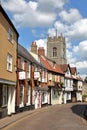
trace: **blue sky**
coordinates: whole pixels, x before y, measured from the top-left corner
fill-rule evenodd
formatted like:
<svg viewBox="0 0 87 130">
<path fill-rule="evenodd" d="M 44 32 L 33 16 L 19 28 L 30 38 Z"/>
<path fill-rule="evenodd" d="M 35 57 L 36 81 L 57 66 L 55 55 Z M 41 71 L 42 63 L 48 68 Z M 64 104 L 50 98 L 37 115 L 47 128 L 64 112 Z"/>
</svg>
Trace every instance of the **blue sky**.
<svg viewBox="0 0 87 130">
<path fill-rule="evenodd" d="M 53 37 L 55 34 L 55 32 L 56 28 L 59 36 L 61 32 L 66 39 L 67 52 L 67 56 L 68 62 L 71 66 L 76 66 L 78 71 L 79 71 L 81 76 L 84 78 L 87 74 L 87 0 L 1 0 L 2 5 L 3 7 L 6 11 L 11 20 L 14 24 L 19 33 L 20 37 L 19 38 L 19 43 L 25 47 L 25 48 L 30 49 L 30 46 L 33 41 L 36 41 L 38 47 L 43 46 L 44 46 L 46 50 L 46 46 L 47 38 L 48 34 Z"/>
</svg>

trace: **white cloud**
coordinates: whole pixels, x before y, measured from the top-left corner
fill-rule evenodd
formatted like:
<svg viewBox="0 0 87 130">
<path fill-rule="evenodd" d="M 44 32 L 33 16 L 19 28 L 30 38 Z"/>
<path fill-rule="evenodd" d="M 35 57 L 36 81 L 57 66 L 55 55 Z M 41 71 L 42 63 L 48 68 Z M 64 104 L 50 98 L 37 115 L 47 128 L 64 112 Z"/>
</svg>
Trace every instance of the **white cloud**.
<svg viewBox="0 0 87 130">
<path fill-rule="evenodd" d="M 67 36 L 69 36 L 71 40 L 82 39 L 87 38 L 87 19 L 82 19 L 76 22 L 70 26 L 68 31 L 67 32 Z"/>
<path fill-rule="evenodd" d="M 78 72 L 80 72 L 81 77 L 84 79 L 87 75 L 87 70 L 86 72 L 87 68 L 87 61 L 83 60 L 85 61 L 80 61 L 75 64 L 78 70 Z"/>
<path fill-rule="evenodd" d="M 53 20 L 56 20 L 57 15 L 55 9 L 58 8 L 62 8 L 63 6 L 67 1 L 68 0 L 55 0 L 57 1 L 51 0 L 36 0 L 38 1 L 33 0 L 29 1 L 23 0 L 7 0 L 9 1 L 3 0 L 2 3 L 2 4 L 6 10 L 11 11 L 9 12 L 13 13 L 13 20 L 15 24 L 16 22 L 16 26 L 18 23 L 18 27 L 19 25 L 23 27 L 23 26 L 32 27 L 41 27 L 48 26 L 53 25 L 51 24 L 55 21 Z"/>
<path fill-rule="evenodd" d="M 24 11 L 27 7 L 27 4 L 25 0 L 6 0 L 8 1 L 4 0 L 2 2 L 2 4 L 6 9 L 7 10 L 11 12 L 12 13 L 24 13 Z"/>
<path fill-rule="evenodd" d="M 73 53 L 67 49 L 66 53 L 67 59 L 67 63 L 71 64 L 76 63 L 77 60 L 76 57 L 73 57 Z"/>
<path fill-rule="evenodd" d="M 76 9 L 71 9 L 67 12 L 64 10 L 60 12 L 59 16 L 65 21 L 71 24 L 72 23 L 77 21 L 81 19 L 82 17 L 78 10 Z"/>
<path fill-rule="evenodd" d="M 87 40 L 80 42 L 78 46 L 74 46 L 73 50 L 75 54 L 76 53 L 80 58 L 78 58 L 83 60 L 86 59 L 87 61 Z"/>
<path fill-rule="evenodd" d="M 39 48 L 40 47 L 44 47 L 45 51 L 45 54 L 47 54 L 47 39 L 38 39 L 40 40 L 36 40 L 37 47 Z"/>
<path fill-rule="evenodd" d="M 49 12 L 50 11 L 51 12 L 58 8 L 58 9 L 62 9 L 64 5 L 68 0 L 38 0 L 38 9 L 42 12 Z"/>
<path fill-rule="evenodd" d="M 87 61 L 80 61 L 75 64 L 79 69 L 83 69 L 87 68 Z"/>
</svg>

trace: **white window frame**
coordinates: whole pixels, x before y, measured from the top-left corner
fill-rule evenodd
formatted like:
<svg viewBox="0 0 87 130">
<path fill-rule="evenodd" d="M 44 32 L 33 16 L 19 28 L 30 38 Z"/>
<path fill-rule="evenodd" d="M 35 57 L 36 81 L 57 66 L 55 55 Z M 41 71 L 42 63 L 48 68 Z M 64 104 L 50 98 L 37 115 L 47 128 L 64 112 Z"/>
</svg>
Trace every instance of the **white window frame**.
<svg viewBox="0 0 87 130">
<path fill-rule="evenodd" d="M 8 33 L 8 40 L 13 43 L 13 32 L 11 28 L 9 28 Z"/>
<path fill-rule="evenodd" d="M 27 95 L 26 100 L 26 105 L 30 105 L 31 93 L 31 86 L 29 84 L 27 87 L 27 93 L 26 97 Z"/>
<path fill-rule="evenodd" d="M 6 106 L 7 106 L 7 85 L 3 85 L 2 92 L 3 93 L 2 96 L 3 94 L 2 99 L 3 97 L 2 101 L 2 105 L 3 107 Z"/>
<path fill-rule="evenodd" d="M 21 58 L 21 65 L 20 66 L 21 70 L 24 70 L 24 60 L 25 59 Z"/>
<path fill-rule="evenodd" d="M 27 65 L 27 78 L 30 78 L 31 72 L 31 64 L 29 62 Z"/>
<path fill-rule="evenodd" d="M 7 69 L 8 71 L 12 71 L 12 54 L 11 56 L 8 52 L 7 59 Z"/>
<path fill-rule="evenodd" d="M 52 73 L 49 73 L 48 77 L 49 75 L 49 80 L 52 80 Z"/>
<path fill-rule="evenodd" d="M 20 85 L 20 107 L 23 107 L 24 106 L 24 85 L 23 84 Z M 21 90 L 23 90 L 21 91 Z M 22 89 L 21 89 L 22 88 Z"/>
<path fill-rule="evenodd" d="M 34 66 L 34 72 L 37 72 L 38 70 L 38 68 L 35 64 Z"/>
</svg>

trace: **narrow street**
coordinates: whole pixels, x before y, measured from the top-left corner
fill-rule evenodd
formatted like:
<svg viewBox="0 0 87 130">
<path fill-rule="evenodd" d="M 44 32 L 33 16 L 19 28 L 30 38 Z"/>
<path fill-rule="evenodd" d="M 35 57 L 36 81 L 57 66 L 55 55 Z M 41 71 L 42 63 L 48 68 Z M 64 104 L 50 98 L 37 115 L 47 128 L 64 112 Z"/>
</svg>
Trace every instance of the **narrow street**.
<svg viewBox="0 0 87 130">
<path fill-rule="evenodd" d="M 25 117 L 15 122 L 10 125 L 9 125 L 2 130 L 87 130 L 87 124 L 86 120 L 84 120 L 82 115 L 84 110 L 85 106 L 87 107 L 87 104 L 81 103 L 77 103 L 73 104 L 71 103 L 69 104 L 63 105 L 65 104 L 60 105 L 56 105 L 49 107 L 45 108 L 47 109 L 42 109 L 41 111 L 41 108 L 38 112 L 38 110 L 32 114 Z"/>
</svg>

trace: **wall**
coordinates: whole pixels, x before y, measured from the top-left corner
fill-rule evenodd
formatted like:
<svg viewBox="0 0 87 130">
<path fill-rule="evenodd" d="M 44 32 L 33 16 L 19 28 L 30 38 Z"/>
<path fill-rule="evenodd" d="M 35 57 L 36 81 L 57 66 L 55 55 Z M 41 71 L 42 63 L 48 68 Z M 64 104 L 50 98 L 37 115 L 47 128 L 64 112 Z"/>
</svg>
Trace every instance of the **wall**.
<svg viewBox="0 0 87 130">
<path fill-rule="evenodd" d="M 87 94 L 87 83 L 83 83 L 82 94 L 83 95 Z"/>
<path fill-rule="evenodd" d="M 3 72 L 1 73 L 0 74 L 0 78 L 12 81 L 16 81 L 16 77 L 15 68 L 14 66 L 16 65 L 16 58 L 17 54 L 16 56 L 17 46 L 17 35 L 13 29 L 2 14 L 1 13 L 0 11 L 0 37 L 1 35 L 0 40 L 0 50 L 1 48 L 0 53 L 0 62 L 1 60 L 0 65 L 0 72 Z M 13 64 L 12 68 L 12 72 L 8 72 L 7 69 L 7 55 L 9 52 L 12 56 L 13 61 L 12 59 L 12 66 Z M 9 42 L 8 37 L 8 32 L 9 26 L 13 32 L 13 39 L 14 37 L 13 42 L 14 43 Z"/>
</svg>

